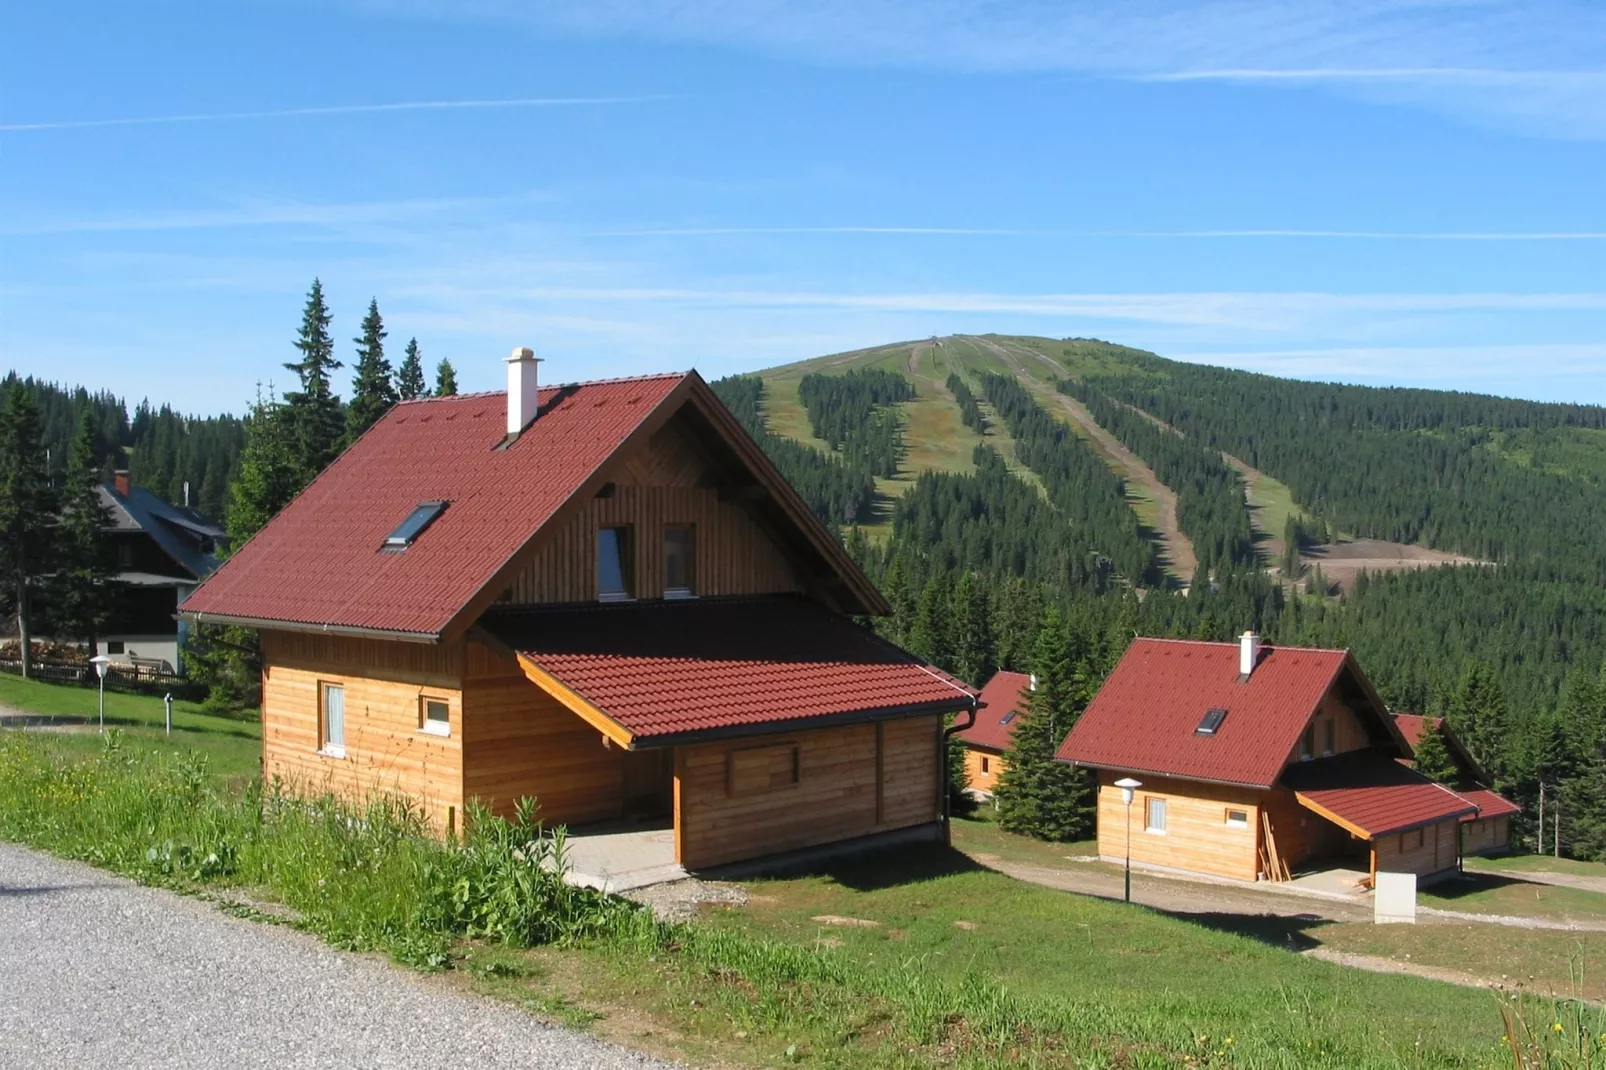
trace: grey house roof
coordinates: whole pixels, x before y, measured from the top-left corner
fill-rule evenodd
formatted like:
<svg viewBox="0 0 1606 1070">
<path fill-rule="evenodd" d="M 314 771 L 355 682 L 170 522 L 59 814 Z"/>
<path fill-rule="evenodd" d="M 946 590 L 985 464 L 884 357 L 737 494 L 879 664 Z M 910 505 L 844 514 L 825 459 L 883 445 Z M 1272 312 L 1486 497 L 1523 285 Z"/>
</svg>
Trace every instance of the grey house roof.
<svg viewBox="0 0 1606 1070">
<path fill-rule="evenodd" d="M 210 540 L 213 545 L 227 541 L 226 531 L 194 510 L 170 504 L 145 488 L 134 484 L 125 496 L 112 486 L 100 485 L 98 491 L 109 510 L 111 521 L 106 530 L 112 532 L 142 532 L 149 535 L 178 568 L 199 582 L 217 568 L 219 561 L 215 554 L 201 550 L 202 540 Z"/>
</svg>

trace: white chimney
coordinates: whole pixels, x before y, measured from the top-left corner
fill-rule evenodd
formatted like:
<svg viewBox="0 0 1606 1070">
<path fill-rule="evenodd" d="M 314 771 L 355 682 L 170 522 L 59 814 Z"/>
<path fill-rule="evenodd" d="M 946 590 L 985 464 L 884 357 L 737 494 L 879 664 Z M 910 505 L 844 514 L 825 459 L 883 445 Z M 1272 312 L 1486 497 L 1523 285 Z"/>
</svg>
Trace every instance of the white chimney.
<svg viewBox="0 0 1606 1070">
<path fill-rule="evenodd" d="M 537 371 L 540 361 L 529 347 L 514 348 L 507 360 L 507 434 L 515 437 L 535 418 L 538 408 L 538 378 Z"/>
<path fill-rule="evenodd" d="M 1029 690 L 1033 692 L 1037 691 L 1038 679 L 1037 675 L 1034 673 L 1029 675 Z"/>
<path fill-rule="evenodd" d="M 1252 673 L 1258 660 L 1261 648 L 1260 638 L 1252 631 L 1245 631 L 1240 638 L 1240 678 L 1248 678 Z"/>
</svg>

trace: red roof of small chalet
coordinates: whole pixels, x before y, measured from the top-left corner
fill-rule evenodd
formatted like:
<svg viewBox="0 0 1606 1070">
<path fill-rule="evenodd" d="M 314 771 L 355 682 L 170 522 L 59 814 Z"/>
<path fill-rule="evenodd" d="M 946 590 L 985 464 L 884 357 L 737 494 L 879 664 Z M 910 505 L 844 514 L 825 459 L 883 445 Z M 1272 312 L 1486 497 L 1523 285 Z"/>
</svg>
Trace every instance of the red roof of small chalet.
<svg viewBox="0 0 1606 1070">
<path fill-rule="evenodd" d="M 770 732 L 969 708 L 977 692 L 839 615 L 801 597 L 777 596 L 495 610 L 481 620 L 487 631 L 642 742 L 658 745 L 741 733 L 760 723 Z"/>
<path fill-rule="evenodd" d="M 848 591 L 846 612 L 885 612 L 885 604 L 695 372 L 565 385 L 539 391 L 539 416 L 506 446 L 505 394 L 497 392 L 398 403 L 187 599 L 180 611 L 190 619 L 434 640 L 472 624 L 470 608 L 490 603 L 493 580 L 504 586 L 539 532 L 569 502 L 580 502 L 605 479 L 605 466 L 628 442 L 641 441 L 674 414 L 691 407 L 769 492 L 769 500 L 796 537 Z M 447 501 L 444 511 L 402 552 L 385 552 L 384 540 L 421 502 Z"/>
<path fill-rule="evenodd" d="M 1376 710 L 1380 724 L 1390 721 L 1347 650 L 1265 646 L 1248 680 L 1239 680 L 1239 644 L 1141 638 L 1135 640 L 1057 751 L 1057 758 L 1081 765 L 1267 788 L 1275 784 L 1299 737 L 1323 697 L 1346 672 Z M 1228 711 L 1214 735 L 1196 733 L 1207 712 L 1214 708 Z"/>
<path fill-rule="evenodd" d="M 980 700 L 983 708 L 977 711 L 974 725 L 954 734 L 956 738 L 968 745 L 1001 752 L 1008 748 L 1014 732 L 1019 712 L 1024 710 L 1031 677 L 1027 674 L 999 670 L 984 686 L 980 693 Z"/>
<path fill-rule="evenodd" d="M 1403 736 L 1413 752 L 1419 744 L 1425 725 L 1431 724 L 1432 728 L 1436 730 L 1442 725 L 1442 718 L 1408 713 L 1396 713 L 1392 715 Z"/>
<path fill-rule="evenodd" d="M 1477 814 L 1477 805 L 1460 794 L 1375 751 L 1362 751 L 1294 765 L 1286 771 L 1282 783 L 1293 791 L 1301 803 L 1357 833 L 1371 838 Z"/>
<path fill-rule="evenodd" d="M 1491 790 L 1484 788 L 1458 789 L 1456 793 L 1474 804 L 1478 810 L 1477 814 L 1464 817 L 1461 820 L 1466 821 L 1512 815 L 1521 812 L 1520 806 Z"/>
</svg>

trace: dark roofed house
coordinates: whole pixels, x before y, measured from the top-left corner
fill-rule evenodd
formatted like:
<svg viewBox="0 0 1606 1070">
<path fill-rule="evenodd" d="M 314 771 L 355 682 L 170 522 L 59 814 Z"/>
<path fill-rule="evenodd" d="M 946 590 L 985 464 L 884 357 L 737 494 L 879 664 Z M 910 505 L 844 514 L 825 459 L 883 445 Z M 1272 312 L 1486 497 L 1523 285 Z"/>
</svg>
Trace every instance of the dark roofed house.
<svg viewBox="0 0 1606 1070">
<path fill-rule="evenodd" d="M 1006 765 L 1004 754 L 1009 748 L 1020 715 L 1024 710 L 1028 695 L 1035 687 L 1035 678 L 1022 672 L 998 671 L 984 686 L 980 695 L 980 708 L 973 723 L 954 734 L 966 749 L 965 766 L 967 791 L 983 800 L 991 796 Z"/>
<path fill-rule="evenodd" d="M 1248 632 L 1239 643 L 1136 639 L 1059 749 L 1058 758 L 1099 771 L 1098 839 L 1101 856 L 1123 859 L 1128 815 L 1117 780 L 1129 777 L 1141 782 L 1132 804 L 1131 858 L 1135 864 L 1244 880 L 1283 879 L 1303 868 L 1346 868 L 1414 873 L 1428 879 L 1459 870 L 1458 824 L 1479 811 L 1475 801 L 1419 775 L 1399 761 L 1410 749 L 1354 658 L 1347 651 L 1268 646 Z"/>
<path fill-rule="evenodd" d="M 1458 793 L 1476 804 L 1479 812 L 1461 818 L 1461 848 L 1463 856 L 1500 854 L 1511 850 L 1511 817 L 1521 812 L 1521 807 L 1489 788 L 1489 777 L 1444 718 L 1404 713 L 1392 715 L 1410 750 L 1402 762 L 1412 764 L 1412 757 L 1424 733 L 1430 731 L 1440 733 L 1458 775 L 1452 785 Z"/>
<path fill-rule="evenodd" d="M 169 673 L 181 672 L 186 625 L 175 617 L 178 605 L 217 568 L 219 550 L 226 544 L 226 533 L 215 523 L 189 507 L 173 505 L 146 488 L 130 483 L 128 471 L 117 471 L 112 484 L 97 488 L 110 518 L 105 533 L 115 558 L 119 590 L 113 614 L 97 643 L 97 652 L 123 664 Z"/>
<path fill-rule="evenodd" d="M 945 714 L 975 708 L 975 692 L 854 624 L 849 616 L 888 613 L 884 600 L 695 372 L 536 389 L 534 358 L 524 349 L 508 359 L 509 391 L 398 404 L 184 603 L 186 618 L 257 627 L 262 636 L 264 772 L 317 790 L 394 792 L 412 799 L 438 830 L 452 828 L 471 800 L 507 815 L 522 797 L 535 797 L 547 822 L 573 824 L 625 819 L 662 823 L 666 873 L 826 845 L 944 832 L 941 723 Z"/>
</svg>

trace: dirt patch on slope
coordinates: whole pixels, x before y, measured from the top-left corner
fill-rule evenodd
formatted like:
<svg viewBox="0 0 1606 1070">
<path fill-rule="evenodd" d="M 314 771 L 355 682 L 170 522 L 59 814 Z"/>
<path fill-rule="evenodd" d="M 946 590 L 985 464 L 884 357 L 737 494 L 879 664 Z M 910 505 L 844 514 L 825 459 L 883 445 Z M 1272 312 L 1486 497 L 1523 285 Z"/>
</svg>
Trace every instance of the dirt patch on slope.
<svg viewBox="0 0 1606 1070">
<path fill-rule="evenodd" d="M 1319 566 L 1326 581 L 1342 590 L 1349 591 L 1362 570 L 1372 573 L 1428 568 L 1444 565 L 1469 565 L 1488 564 L 1474 558 L 1414 545 L 1375 539 L 1366 538 L 1324 545 L 1305 550 L 1301 555 L 1307 569 Z"/>
</svg>

